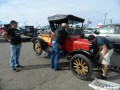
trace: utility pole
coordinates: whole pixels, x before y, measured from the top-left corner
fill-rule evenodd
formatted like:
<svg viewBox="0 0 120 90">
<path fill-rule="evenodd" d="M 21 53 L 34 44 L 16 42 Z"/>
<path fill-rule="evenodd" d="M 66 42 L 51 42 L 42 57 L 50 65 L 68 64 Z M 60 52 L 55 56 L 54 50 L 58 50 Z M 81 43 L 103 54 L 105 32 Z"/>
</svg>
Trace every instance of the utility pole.
<svg viewBox="0 0 120 90">
<path fill-rule="evenodd" d="M 38 22 L 36 21 L 36 28 L 38 25 L 37 26 Z"/>
<path fill-rule="evenodd" d="M 112 18 L 110 18 L 110 24 L 112 24 Z"/>
<path fill-rule="evenodd" d="M 108 13 L 103 14 L 105 15 L 104 20 L 104 26 L 106 22 L 106 17 Z"/>
</svg>

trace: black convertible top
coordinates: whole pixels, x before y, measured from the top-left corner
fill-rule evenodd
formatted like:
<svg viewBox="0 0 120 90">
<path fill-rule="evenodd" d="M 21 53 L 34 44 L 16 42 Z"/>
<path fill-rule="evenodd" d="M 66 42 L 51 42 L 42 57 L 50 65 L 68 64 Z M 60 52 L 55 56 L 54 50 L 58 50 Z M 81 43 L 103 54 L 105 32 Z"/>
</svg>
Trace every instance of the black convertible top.
<svg viewBox="0 0 120 90">
<path fill-rule="evenodd" d="M 66 23 L 68 26 L 68 24 L 72 24 L 73 26 L 73 24 L 82 23 L 82 27 L 83 25 L 83 21 L 84 23 L 85 19 L 77 17 L 73 15 L 66 15 L 58 14 L 56 15 L 55 15 L 48 17 L 48 22 L 49 20 L 50 27 L 53 32 L 59 27 L 60 27 L 62 23 Z"/>
<path fill-rule="evenodd" d="M 66 15 L 59 14 L 52 16 L 48 17 L 48 20 L 49 22 L 54 21 L 67 20 L 71 20 L 79 22 L 84 22 L 84 19 L 82 18 L 77 17 L 73 15 Z"/>
</svg>

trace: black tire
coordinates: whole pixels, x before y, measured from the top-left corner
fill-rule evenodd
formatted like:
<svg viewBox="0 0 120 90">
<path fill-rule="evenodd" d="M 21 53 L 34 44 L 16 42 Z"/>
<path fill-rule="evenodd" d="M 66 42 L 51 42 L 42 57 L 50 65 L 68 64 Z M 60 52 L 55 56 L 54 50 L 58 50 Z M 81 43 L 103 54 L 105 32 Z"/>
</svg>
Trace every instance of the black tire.
<svg viewBox="0 0 120 90">
<path fill-rule="evenodd" d="M 38 40 L 36 40 L 33 44 L 33 48 L 37 56 L 40 56 L 42 54 L 42 50 L 40 41 Z"/>
<path fill-rule="evenodd" d="M 91 76 L 93 72 L 93 66 L 89 59 L 85 56 L 81 54 L 77 54 L 73 56 L 70 61 L 70 66 L 73 73 L 77 78 L 84 80 L 88 80 Z"/>
</svg>

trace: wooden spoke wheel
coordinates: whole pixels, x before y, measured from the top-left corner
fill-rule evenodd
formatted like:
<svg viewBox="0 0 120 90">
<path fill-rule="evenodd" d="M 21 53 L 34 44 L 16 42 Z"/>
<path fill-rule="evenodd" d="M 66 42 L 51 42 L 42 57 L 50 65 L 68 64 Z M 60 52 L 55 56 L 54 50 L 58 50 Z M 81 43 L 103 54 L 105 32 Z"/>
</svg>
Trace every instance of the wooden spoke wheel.
<svg viewBox="0 0 120 90">
<path fill-rule="evenodd" d="M 38 56 L 42 54 L 42 52 L 41 43 L 37 40 L 36 40 L 33 45 L 33 48 L 36 54 L 37 56 L 38 54 Z"/>
<path fill-rule="evenodd" d="M 89 79 L 91 76 L 93 72 L 93 68 L 92 64 L 89 59 L 85 56 L 80 54 L 77 54 L 75 55 L 71 58 L 70 65 L 72 71 L 74 75 L 80 79 L 85 80 Z"/>
</svg>

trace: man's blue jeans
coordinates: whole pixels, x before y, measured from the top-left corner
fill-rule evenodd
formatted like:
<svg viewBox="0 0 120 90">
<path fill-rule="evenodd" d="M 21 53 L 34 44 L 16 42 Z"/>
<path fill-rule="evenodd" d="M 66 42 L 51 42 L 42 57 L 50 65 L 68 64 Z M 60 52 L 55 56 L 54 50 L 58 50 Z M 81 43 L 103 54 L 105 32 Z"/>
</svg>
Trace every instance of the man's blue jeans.
<svg viewBox="0 0 120 90">
<path fill-rule="evenodd" d="M 11 70 L 15 69 L 15 66 L 19 65 L 19 58 L 21 49 L 21 45 L 10 45 L 10 66 Z"/>
<path fill-rule="evenodd" d="M 52 49 L 51 62 L 51 68 L 53 69 L 57 69 L 58 68 L 59 60 L 59 43 L 56 43 L 56 41 L 52 41 Z"/>
</svg>

